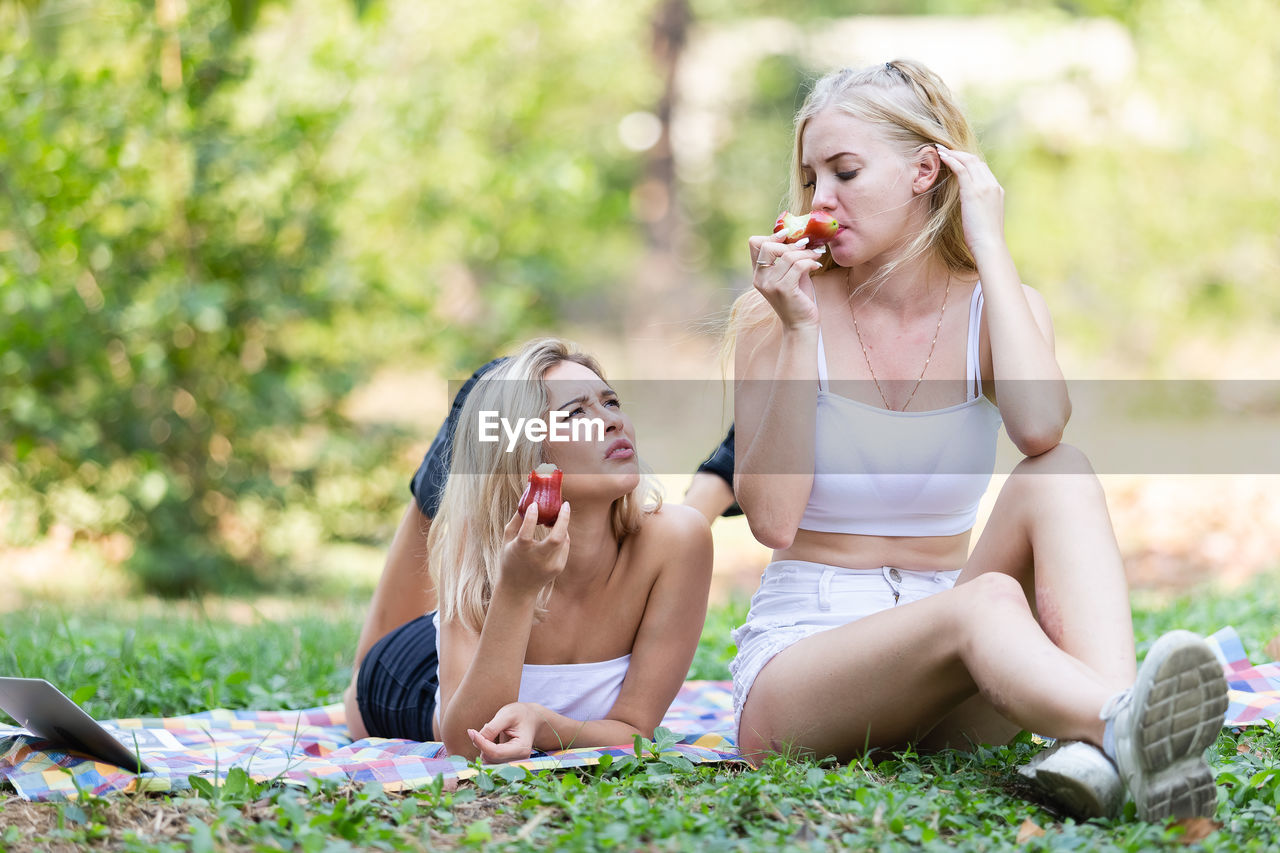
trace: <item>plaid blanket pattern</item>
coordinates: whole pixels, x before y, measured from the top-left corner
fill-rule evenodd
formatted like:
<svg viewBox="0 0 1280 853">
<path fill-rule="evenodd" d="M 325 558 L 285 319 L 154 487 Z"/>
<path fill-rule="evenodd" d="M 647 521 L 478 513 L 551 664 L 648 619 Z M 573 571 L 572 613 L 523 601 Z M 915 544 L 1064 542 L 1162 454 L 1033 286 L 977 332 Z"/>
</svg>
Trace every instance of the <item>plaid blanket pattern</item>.
<svg viewBox="0 0 1280 853">
<path fill-rule="evenodd" d="M 148 791 L 169 792 L 190 788 L 189 775 L 220 779 L 233 767 L 242 767 L 256 781 L 304 782 L 309 777 L 378 785 L 391 792 L 429 785 L 436 779 L 465 780 L 478 772 L 462 758 L 446 756 L 442 743 L 373 738 L 351 742 L 341 704 L 299 711 L 213 710 L 180 717 L 121 719 L 102 723 L 128 746 L 135 746 L 155 772 L 137 775 L 52 746 L 18 728 L 0 725 L 0 781 L 13 785 L 18 795 L 29 800 L 75 799 L 82 793 L 97 795 Z M 730 682 L 692 681 L 685 683 L 661 725 L 683 737 L 669 750 L 695 764 L 739 760 L 732 739 L 733 718 Z M 605 748 L 579 748 L 539 754 L 514 764 L 533 771 L 599 764 L 604 755 L 619 757 L 635 754 L 632 744 Z"/>
<path fill-rule="evenodd" d="M 126 719 L 103 723 L 127 744 L 135 744 L 156 772 L 139 776 L 82 756 L 52 748 L 47 742 L 13 727 L 0 726 L 0 782 L 10 783 L 21 797 L 32 800 L 74 799 L 82 792 L 100 795 L 112 792 L 175 791 L 190 787 L 188 776 L 220 777 L 237 765 L 257 781 L 300 782 L 308 778 L 348 780 L 359 785 L 375 782 L 391 792 L 429 785 L 436 779 L 465 780 L 478 772 L 461 758 L 445 756 L 442 743 L 372 738 L 352 742 L 347 734 L 341 704 L 297 711 L 214 710 L 181 717 Z M 731 683 L 723 681 L 689 681 L 683 686 L 662 724 L 682 739 L 670 749 L 695 764 L 740 760 L 734 745 Z M 1222 662 L 1231 693 L 1225 726 L 1243 727 L 1280 719 L 1280 663 L 1250 664 L 1237 632 L 1228 626 L 1207 638 Z M 595 765 L 606 755 L 618 757 L 634 754 L 631 744 L 616 747 L 571 749 L 537 755 L 514 764 L 533 771 Z"/>
<path fill-rule="evenodd" d="M 1229 705 L 1226 717 L 1226 727 L 1240 727 L 1263 724 L 1269 721 L 1280 721 L 1280 663 L 1273 662 L 1254 665 L 1249 662 L 1241 640 L 1234 628 L 1227 627 L 1206 638 L 1222 662 L 1229 690 Z"/>
</svg>

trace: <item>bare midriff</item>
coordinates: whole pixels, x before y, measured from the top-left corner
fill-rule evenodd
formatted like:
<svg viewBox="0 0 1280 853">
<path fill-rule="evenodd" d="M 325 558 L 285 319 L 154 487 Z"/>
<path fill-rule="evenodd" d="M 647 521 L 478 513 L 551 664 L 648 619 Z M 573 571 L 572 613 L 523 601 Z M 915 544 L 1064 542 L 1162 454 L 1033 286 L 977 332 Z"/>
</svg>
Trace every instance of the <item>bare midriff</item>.
<svg viewBox="0 0 1280 853">
<path fill-rule="evenodd" d="M 948 536 L 894 537 L 813 531 L 800 529 L 790 547 L 773 551 L 773 560 L 798 560 L 854 569 L 872 569 L 890 566 L 906 570 L 933 571 L 960 569 L 966 562 L 971 531 Z"/>
</svg>

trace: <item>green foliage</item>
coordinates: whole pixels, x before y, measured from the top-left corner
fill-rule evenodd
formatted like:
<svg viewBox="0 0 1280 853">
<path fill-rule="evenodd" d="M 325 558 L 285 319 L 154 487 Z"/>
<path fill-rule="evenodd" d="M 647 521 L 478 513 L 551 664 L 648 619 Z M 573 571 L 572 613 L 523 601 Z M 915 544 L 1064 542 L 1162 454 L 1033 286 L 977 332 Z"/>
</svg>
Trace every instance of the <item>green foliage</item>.
<svg viewBox="0 0 1280 853">
<path fill-rule="evenodd" d="M 770 758 L 757 771 L 734 765 L 692 765 L 666 750 L 676 738 L 660 728 L 652 741 L 639 738 L 633 754 L 591 767 L 533 772 L 511 767 L 489 768 L 454 792 L 437 785 L 402 794 L 312 780 L 300 787 L 257 782 L 234 770 L 221 783 L 195 778 L 189 796 L 83 797 L 75 803 L 34 805 L 51 813 L 48 831 L 15 833 L 0 815 L 0 842 L 15 845 L 116 845 L 139 851 L 199 849 L 475 849 L 567 850 L 636 849 L 705 850 L 843 849 L 1078 850 L 1184 850 L 1187 828 L 1123 820 L 1077 823 L 1036 802 L 1015 770 L 1039 748 L 1025 735 L 1011 746 L 920 755 L 910 751 L 877 754 L 843 767 L 828 760 Z M 135 614 L 123 615 L 119 604 L 85 608 L 75 613 L 43 606 L 7 615 L 0 625 L 0 671 L 43 675 L 63 684 L 97 684 L 95 695 L 76 696 L 96 717 L 170 715 L 212 707 L 302 707 L 334 701 L 351 676 L 348 658 L 364 602 L 302 600 L 288 616 L 245 618 L 235 601 L 202 610 L 134 603 Z M 1280 728 L 1272 726 L 1223 733 L 1209 755 L 1221 792 L 1216 820 L 1223 824 L 1200 842 L 1204 849 L 1261 850 L 1280 846 Z M 1170 603 L 1138 604 L 1134 617 L 1142 649 L 1160 632 L 1178 626 L 1206 634 L 1230 622 L 1249 638 L 1265 632 L 1280 619 L 1274 574 L 1232 593 L 1208 588 Z M 723 666 L 732 653 L 720 634 L 742 618 L 741 603 L 712 609 L 701 645 Z M 151 813 L 183 814 L 175 836 L 154 833 Z M 1017 842 L 1024 821 L 1031 821 L 1046 834 Z M 125 830 L 139 806 L 146 817 Z"/>
<path fill-rule="evenodd" d="M 727 666 L 737 652 L 730 638 L 731 630 L 744 623 L 749 607 L 749 600 L 736 597 L 733 601 L 709 610 L 704 626 L 701 639 L 693 660 L 688 677 L 699 680 L 726 680 L 731 678 Z"/>
<path fill-rule="evenodd" d="M 146 589 L 177 595 L 271 580 L 281 564 L 326 539 L 382 540 L 405 491 L 404 431 L 357 428 L 338 415 L 340 399 L 377 363 L 437 359 L 464 374 L 500 347 L 550 325 L 631 275 L 641 245 L 629 196 L 644 159 L 618 141 L 619 119 L 652 103 L 656 84 L 646 68 L 645 8 L 587 2 L 567 17 L 544 3 L 512 9 L 486 5 L 459 16 L 445 6 L 356 4 L 324 0 L 286 4 L 197 0 L 162 24 L 158 5 L 92 0 L 84 18 L 54 25 L 36 15 L 0 29 L 0 492 L 9 541 L 34 538 L 56 522 L 88 537 L 122 533 L 135 544 L 128 566 Z"/>
<path fill-rule="evenodd" d="M 44 524 L 56 518 L 92 533 L 123 529 L 138 540 L 131 566 L 147 587 L 174 594 L 243 582 L 261 555 L 252 543 L 219 541 L 222 516 L 243 499 L 276 500 L 290 472 L 274 469 L 279 431 L 309 422 L 337 423 L 329 411 L 352 382 L 342 357 L 314 344 L 315 331 L 331 322 L 334 307 L 359 292 L 349 278 L 325 273 L 334 238 L 331 200 L 338 189 L 320 161 L 333 113 L 297 109 L 247 122 L 233 94 L 249 68 L 223 3 L 196 4 L 173 33 L 159 28 L 144 5 L 103 2 L 108 26 L 63 31 L 58 50 L 49 54 L 15 30 L 4 33 L 0 103 L 0 236 L 9 250 L 0 255 L 0 377 L 0 456 L 9 489 L 32 497 Z M 184 83 L 176 87 L 166 81 L 177 72 Z"/>
<path fill-rule="evenodd" d="M 416 357 L 435 357 L 462 376 L 510 342 L 583 316 L 580 303 L 593 309 L 589 321 L 621 329 L 623 286 L 634 280 L 642 239 L 633 214 L 632 191 L 644 167 L 644 155 L 625 148 L 619 137 L 619 121 L 632 111 L 651 109 L 659 91 L 648 50 L 647 5 L 584 0 L 568 12 L 555 4 L 523 3 L 474 7 L 461 16 L 445 4 L 388 4 L 358 32 L 298 21 L 319 49 L 262 77 L 281 87 L 289 84 L 274 74 L 323 80 L 335 65 L 351 68 L 352 99 L 362 106 L 346 116 L 338 145 L 344 170 L 357 190 L 343 225 L 346 256 L 394 307 L 394 311 L 345 318 L 353 332 L 351 345 L 386 359 L 388 346 L 402 346 Z"/>
<path fill-rule="evenodd" d="M 1265 645 L 1275 636 L 1280 625 L 1280 576 L 1274 570 L 1268 574 L 1262 574 L 1233 591 L 1216 591 L 1212 585 L 1205 585 L 1206 594 L 1182 596 L 1169 600 L 1168 596 L 1134 594 L 1134 625 L 1139 655 L 1143 656 L 1151 643 L 1162 633 L 1178 628 L 1186 628 L 1206 635 L 1228 625 L 1235 626 L 1245 649 L 1252 653 L 1254 662 L 1266 661 Z"/>
<path fill-rule="evenodd" d="M 406 430 L 352 425 L 339 414 L 345 393 L 379 367 L 433 364 L 454 377 L 532 333 L 582 328 L 631 336 L 664 301 L 642 297 L 664 273 L 652 260 L 646 213 L 652 152 L 628 149 L 619 128 L 629 113 L 656 113 L 665 85 L 653 53 L 653 21 L 668 4 L 516 0 L 466 8 L 407 0 L 191 0 L 182 4 L 87 0 L 65 14 L 33 0 L 0 3 L 0 503 L 0 539 L 29 542 L 57 523 L 89 538 L 115 534 L 134 543 L 130 566 L 144 587 L 176 594 L 270 580 L 324 542 L 385 542 L 413 462 Z M 1255 47 L 1257 33 L 1280 29 L 1280 10 L 1265 0 L 1232 3 L 1084 0 L 1047 6 L 1022 0 L 881 0 L 858 7 L 859 14 L 1009 16 L 1032 30 L 1104 15 L 1132 41 L 1134 70 L 1113 85 L 1083 78 L 1063 81 L 1085 105 L 1079 133 L 1051 134 L 1022 119 L 1020 109 L 1058 90 L 962 91 L 1007 198 L 1006 230 L 1023 278 L 1047 295 L 1062 342 L 1149 375 L 1179 352 L 1188 329 L 1226 335 L 1278 321 L 1276 223 L 1277 53 Z M 699 313 L 714 313 L 746 285 L 742 243 L 772 220 L 786 187 L 792 116 L 805 83 L 819 72 L 809 51 L 782 45 L 732 69 L 732 79 L 683 78 L 677 117 L 705 87 L 725 92 L 714 116 L 685 114 L 709 148 L 701 161 L 677 138 L 673 267 Z M 761 16 L 780 18 L 812 37 L 849 9 L 829 0 L 778 3 L 690 0 L 691 38 Z M 414 426 L 420 444 L 435 425 Z"/>
<path fill-rule="evenodd" d="M 1244 327 L 1272 328 L 1280 318 L 1280 298 L 1272 284 L 1277 257 L 1273 223 L 1280 220 L 1280 172 L 1269 153 L 1280 134 L 1280 113 L 1265 106 L 1273 100 L 1280 62 L 1274 51 L 1252 49 L 1251 32 L 1280 25 L 1280 9 L 1275 4 L 1250 0 L 1240 3 L 1137 4 L 1131 21 L 1137 63 L 1134 82 L 1115 92 L 1083 87 L 1092 114 L 1110 117 L 1102 138 L 1072 144 L 1033 135 L 999 136 L 999 147 L 990 152 L 1008 191 L 1007 230 L 1024 279 L 1043 289 L 1060 318 L 1060 334 L 1124 356 L 1138 374 L 1156 372 L 1184 347 L 1189 330 L 1229 339 Z"/>
</svg>

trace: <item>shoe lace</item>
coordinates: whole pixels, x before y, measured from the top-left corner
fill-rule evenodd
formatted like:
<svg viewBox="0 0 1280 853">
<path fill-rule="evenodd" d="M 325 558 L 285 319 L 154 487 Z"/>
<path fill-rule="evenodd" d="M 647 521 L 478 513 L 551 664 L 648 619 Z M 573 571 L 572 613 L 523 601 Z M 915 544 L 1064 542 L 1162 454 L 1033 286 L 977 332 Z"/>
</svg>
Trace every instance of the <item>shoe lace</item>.
<svg viewBox="0 0 1280 853">
<path fill-rule="evenodd" d="M 1111 696 L 1104 705 L 1099 714 L 1099 719 L 1106 721 L 1113 719 L 1121 711 L 1129 705 L 1132 697 L 1132 688 L 1127 688 Z"/>
</svg>

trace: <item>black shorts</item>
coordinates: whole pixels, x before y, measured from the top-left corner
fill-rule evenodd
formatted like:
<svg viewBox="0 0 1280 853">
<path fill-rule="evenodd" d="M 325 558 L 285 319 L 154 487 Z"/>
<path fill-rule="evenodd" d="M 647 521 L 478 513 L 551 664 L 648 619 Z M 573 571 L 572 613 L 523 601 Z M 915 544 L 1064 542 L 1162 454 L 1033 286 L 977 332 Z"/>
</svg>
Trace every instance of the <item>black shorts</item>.
<svg viewBox="0 0 1280 853">
<path fill-rule="evenodd" d="M 438 662 L 433 612 L 417 618 L 395 629 L 375 643 L 359 666 L 356 689 L 356 701 L 369 736 L 424 741 L 434 741 L 433 720 L 438 679 Z"/>
</svg>

